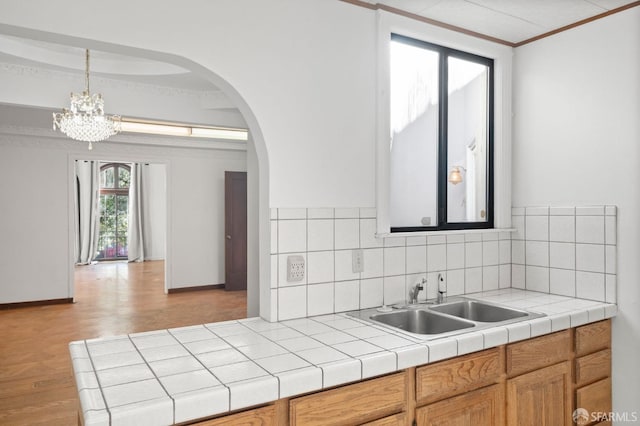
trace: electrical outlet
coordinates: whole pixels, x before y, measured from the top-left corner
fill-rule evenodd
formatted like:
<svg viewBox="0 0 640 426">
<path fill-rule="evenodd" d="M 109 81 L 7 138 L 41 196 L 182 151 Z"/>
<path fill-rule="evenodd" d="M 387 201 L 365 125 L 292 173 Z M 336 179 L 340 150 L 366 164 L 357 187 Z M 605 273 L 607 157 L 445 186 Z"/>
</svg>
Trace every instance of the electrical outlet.
<svg viewBox="0 0 640 426">
<path fill-rule="evenodd" d="M 298 282 L 304 280 L 305 274 L 305 260 L 303 256 L 297 255 L 287 256 L 287 282 Z"/>
<path fill-rule="evenodd" d="M 363 250 L 361 249 L 356 249 L 352 251 L 352 272 L 355 273 L 363 272 L 364 270 L 364 261 Z"/>
</svg>

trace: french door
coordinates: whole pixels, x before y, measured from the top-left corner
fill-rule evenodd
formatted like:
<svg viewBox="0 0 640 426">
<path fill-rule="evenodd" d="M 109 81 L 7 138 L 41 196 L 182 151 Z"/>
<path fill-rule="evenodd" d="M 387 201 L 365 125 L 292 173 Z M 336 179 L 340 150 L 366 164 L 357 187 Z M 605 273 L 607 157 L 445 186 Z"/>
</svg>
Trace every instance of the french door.
<svg viewBox="0 0 640 426">
<path fill-rule="evenodd" d="M 101 166 L 100 179 L 100 197 L 99 201 L 100 211 L 100 224 L 97 255 L 94 260 L 107 260 L 128 259 L 128 216 L 130 169 L 128 165 L 120 163 L 109 163 Z"/>
</svg>

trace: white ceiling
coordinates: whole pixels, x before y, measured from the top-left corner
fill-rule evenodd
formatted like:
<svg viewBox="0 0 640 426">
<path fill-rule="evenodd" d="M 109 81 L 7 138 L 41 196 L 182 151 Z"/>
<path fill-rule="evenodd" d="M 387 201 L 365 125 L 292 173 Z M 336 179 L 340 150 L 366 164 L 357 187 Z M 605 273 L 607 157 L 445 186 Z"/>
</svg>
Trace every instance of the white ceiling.
<svg viewBox="0 0 640 426">
<path fill-rule="evenodd" d="M 517 44 L 558 29 L 636 2 L 632 0 L 358 0 L 361 2 L 396 9 L 494 38 L 502 40 L 510 44 Z"/>
<path fill-rule="evenodd" d="M 398 13 L 405 12 L 501 40 L 508 44 L 514 45 L 549 32 L 637 2 L 630 0 L 341 0 L 370 8 L 378 8 Z M 207 101 L 203 107 L 211 111 L 217 110 L 219 114 L 240 114 L 224 94 L 211 82 L 186 69 L 167 63 L 101 51 L 91 50 L 91 76 L 152 87 L 174 89 L 191 93 L 201 93 Z M 0 34 L 0 64 L 12 64 L 29 68 L 73 75 L 80 80 L 85 72 L 84 49 L 76 47 L 19 38 Z M 7 108 L 2 108 L 0 122 L 5 122 L 8 115 Z M 68 89 L 78 91 L 83 88 L 73 86 Z M 109 99 L 113 104 L 114 95 L 110 93 Z M 147 118 L 157 118 L 150 112 Z"/>
<path fill-rule="evenodd" d="M 168 63 L 100 51 L 90 50 L 90 75 L 103 77 L 111 79 L 141 83 L 162 87 L 189 90 L 214 91 L 218 88 L 207 80 L 203 79 L 186 69 Z M 5 63 L 76 74 L 85 74 L 85 49 L 81 48 L 40 41 L 31 40 L 4 35 L 0 35 L 0 63 Z"/>
</svg>

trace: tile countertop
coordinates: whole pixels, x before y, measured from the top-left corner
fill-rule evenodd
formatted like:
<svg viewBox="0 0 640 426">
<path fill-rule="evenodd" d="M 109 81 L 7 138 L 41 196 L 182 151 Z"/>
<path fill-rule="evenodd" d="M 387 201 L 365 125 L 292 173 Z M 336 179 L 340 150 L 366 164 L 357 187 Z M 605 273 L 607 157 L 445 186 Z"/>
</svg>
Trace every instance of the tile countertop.
<svg viewBox="0 0 640 426">
<path fill-rule="evenodd" d="M 189 421 L 371 377 L 577 326 L 615 316 L 618 308 L 613 304 L 514 289 L 505 289 L 472 294 L 465 296 L 548 314 L 544 317 L 433 340 L 422 340 L 342 314 L 336 314 L 270 323 L 258 318 L 231 321 L 72 342 L 69 346 L 85 425 L 164 425 Z"/>
</svg>

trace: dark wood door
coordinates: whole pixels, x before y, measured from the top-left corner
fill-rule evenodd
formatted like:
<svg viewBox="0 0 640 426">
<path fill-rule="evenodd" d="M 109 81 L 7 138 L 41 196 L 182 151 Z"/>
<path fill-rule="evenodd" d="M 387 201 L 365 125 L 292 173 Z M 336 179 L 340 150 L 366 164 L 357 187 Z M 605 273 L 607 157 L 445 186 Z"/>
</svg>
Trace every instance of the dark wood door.
<svg viewBox="0 0 640 426">
<path fill-rule="evenodd" d="M 246 172 L 231 172 L 227 171 L 225 174 L 225 290 L 246 290 L 247 286 L 247 176 Z"/>
</svg>

